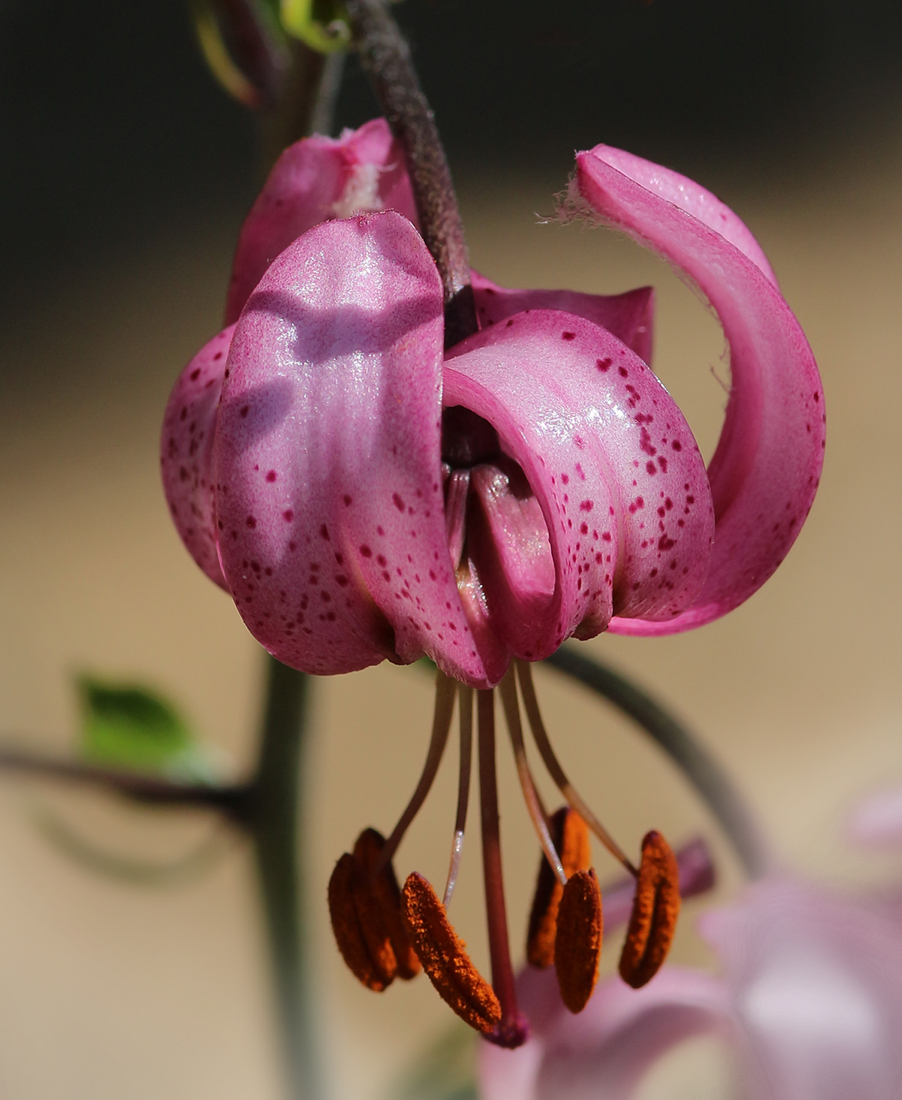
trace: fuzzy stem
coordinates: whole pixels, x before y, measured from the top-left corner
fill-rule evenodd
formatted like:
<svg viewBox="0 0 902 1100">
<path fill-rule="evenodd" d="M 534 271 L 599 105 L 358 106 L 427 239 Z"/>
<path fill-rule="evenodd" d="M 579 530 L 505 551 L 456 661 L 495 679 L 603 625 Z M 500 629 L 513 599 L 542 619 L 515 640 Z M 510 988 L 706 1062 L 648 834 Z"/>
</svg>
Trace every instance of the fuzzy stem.
<svg viewBox="0 0 902 1100">
<path fill-rule="evenodd" d="M 420 231 L 440 273 L 443 286 L 446 325 L 445 346 L 449 347 L 477 331 L 478 327 L 463 227 L 447 160 L 430 107 L 421 87 L 411 60 L 409 47 L 396 23 L 379 0 L 347 0 L 347 9 L 363 66 L 367 71 L 390 126 L 404 153 L 420 223 Z"/>
</svg>

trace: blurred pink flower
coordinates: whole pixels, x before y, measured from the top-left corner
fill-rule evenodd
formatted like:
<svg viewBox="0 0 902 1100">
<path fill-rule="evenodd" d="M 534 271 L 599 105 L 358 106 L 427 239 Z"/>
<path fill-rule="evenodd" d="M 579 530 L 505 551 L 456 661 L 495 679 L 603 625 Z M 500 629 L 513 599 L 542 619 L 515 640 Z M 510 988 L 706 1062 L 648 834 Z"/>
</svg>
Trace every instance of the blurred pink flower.
<svg viewBox="0 0 902 1100">
<path fill-rule="evenodd" d="M 703 915 L 699 927 L 722 961 L 722 977 L 678 967 L 665 967 L 648 986 L 633 993 L 616 980 L 601 984 L 580 1017 L 572 1016 L 562 1005 L 552 974 L 527 970 L 518 979 L 522 1006 L 533 1024 L 532 1039 L 515 1053 L 483 1045 L 480 1054 L 481 1097 L 491 1100 L 628 1100 L 657 1059 L 684 1039 L 701 1034 L 719 1034 L 732 1048 L 742 1100 L 897 1100 L 902 1091 L 902 912 L 895 894 L 846 895 L 800 879 L 774 877 L 752 885 L 735 904 Z M 902 790 L 866 802 L 853 819 L 853 833 L 882 843 L 896 835 L 902 812 Z"/>
<path fill-rule="evenodd" d="M 754 592 L 785 556 L 811 506 L 823 458 L 823 401 L 814 359 L 759 247 L 741 221 L 709 192 L 678 174 L 604 145 L 579 155 L 569 206 L 628 231 L 664 255 L 701 289 L 722 320 L 731 350 L 732 386 L 721 440 L 707 472 L 682 414 L 649 368 L 651 293 L 647 288 L 612 298 L 561 291 L 510 291 L 473 277 L 481 330 L 444 354 L 442 288 L 436 267 L 415 227 L 409 185 L 383 121 L 337 139 L 312 138 L 284 152 L 242 230 L 229 297 L 226 328 L 188 364 L 169 398 L 162 438 L 163 481 L 176 526 L 201 569 L 230 592 L 249 630 L 279 660 L 308 672 L 335 673 L 428 655 L 447 675 L 478 688 L 497 684 L 512 657 L 540 661 L 569 637 L 588 638 L 606 630 L 656 635 L 692 627 L 722 615 Z"/>
</svg>

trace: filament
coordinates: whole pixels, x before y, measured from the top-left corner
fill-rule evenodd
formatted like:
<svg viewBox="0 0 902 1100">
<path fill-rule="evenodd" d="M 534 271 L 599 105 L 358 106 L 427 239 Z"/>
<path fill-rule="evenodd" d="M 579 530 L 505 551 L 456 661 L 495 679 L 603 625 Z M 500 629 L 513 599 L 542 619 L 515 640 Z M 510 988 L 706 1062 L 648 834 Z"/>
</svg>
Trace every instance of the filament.
<svg viewBox="0 0 902 1100">
<path fill-rule="evenodd" d="M 470 469 L 453 469 L 447 484 L 445 510 L 449 551 L 454 569 L 458 568 L 462 555 L 466 531 L 466 512 L 470 481 Z"/>
<path fill-rule="evenodd" d="M 472 749 L 473 709 L 473 689 L 461 683 L 458 687 L 459 702 L 460 748 L 458 794 L 454 837 L 448 875 L 443 898 L 443 906 L 447 910 L 456 885 L 462 853 L 469 797 Z"/>
<path fill-rule="evenodd" d="M 548 815 L 534 782 L 526 755 L 519 710 L 514 669 L 510 666 L 499 686 L 501 696 L 514 753 L 518 776 L 528 811 L 544 853 L 551 868 L 561 885 L 566 885 L 567 875 L 550 833 Z"/>
<path fill-rule="evenodd" d="M 394 829 L 386 841 L 380 857 L 372 873 L 376 876 L 390 863 L 406 831 L 424 802 L 435 778 L 447 741 L 451 725 L 456 683 L 437 669 L 436 674 L 436 691 L 432 732 L 426 760 L 417 787 Z"/>
<path fill-rule="evenodd" d="M 524 705 L 537 747 L 552 778 L 569 804 L 579 814 L 605 847 L 634 877 L 638 877 L 638 870 L 607 831 L 569 781 L 552 748 L 540 713 L 529 664 L 517 659 L 516 664 Z"/>
</svg>

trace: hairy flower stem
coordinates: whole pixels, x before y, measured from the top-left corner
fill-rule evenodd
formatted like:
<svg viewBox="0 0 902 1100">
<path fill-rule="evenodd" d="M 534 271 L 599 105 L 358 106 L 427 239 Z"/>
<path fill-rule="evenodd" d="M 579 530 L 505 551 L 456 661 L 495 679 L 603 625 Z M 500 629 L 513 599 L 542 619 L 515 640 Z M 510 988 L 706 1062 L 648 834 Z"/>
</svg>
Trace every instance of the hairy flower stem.
<svg viewBox="0 0 902 1100">
<path fill-rule="evenodd" d="M 430 106 L 422 90 L 411 60 L 409 47 L 396 23 L 379 0 L 348 0 L 347 9 L 363 66 L 367 71 L 393 133 L 403 149 L 420 222 L 420 231 L 442 278 L 445 307 L 445 346 L 450 347 L 478 330 L 463 227 L 447 161 Z"/>
<path fill-rule="evenodd" d="M 669 756 L 693 785 L 723 829 L 748 876 L 757 879 L 773 868 L 774 858 L 747 802 L 730 778 L 691 733 L 666 710 L 637 686 L 591 658 L 565 645 L 544 662 L 573 678 L 612 703 L 638 723 Z"/>
</svg>

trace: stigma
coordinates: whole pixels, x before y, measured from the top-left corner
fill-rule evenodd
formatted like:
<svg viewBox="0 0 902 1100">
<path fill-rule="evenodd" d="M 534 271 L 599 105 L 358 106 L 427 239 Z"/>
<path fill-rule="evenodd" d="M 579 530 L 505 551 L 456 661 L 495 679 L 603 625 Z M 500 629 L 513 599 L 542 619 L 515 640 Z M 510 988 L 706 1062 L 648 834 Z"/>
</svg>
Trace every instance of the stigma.
<svg viewBox="0 0 902 1100">
<path fill-rule="evenodd" d="M 554 967 L 563 1004 L 574 1014 L 585 1008 L 597 981 L 603 940 L 603 898 L 592 859 L 592 835 L 624 869 L 634 885 L 628 929 L 618 968 L 625 983 L 637 989 L 652 979 L 665 960 L 675 933 L 681 897 L 710 887 L 713 878 L 709 858 L 699 859 L 699 842 L 691 843 L 678 859 L 659 831 L 648 832 L 635 863 L 619 846 L 569 780 L 552 747 L 539 710 L 529 663 L 514 659 L 497 689 L 475 690 L 437 672 L 432 734 L 421 777 L 403 813 L 387 839 L 372 828 L 362 831 L 352 851 L 339 858 L 329 884 L 330 917 L 338 947 L 348 967 L 365 987 L 380 993 L 396 979 L 411 980 L 423 970 L 448 1007 L 488 1040 L 511 1049 L 527 1040 L 530 1026 L 519 1010 L 504 894 L 497 778 L 496 694 L 504 715 L 520 787 L 543 854 L 528 923 L 525 958 L 532 967 Z M 449 869 L 441 894 L 423 875 L 413 870 L 399 887 L 392 860 L 430 790 L 450 738 L 455 706 L 459 722 L 458 791 Z M 481 974 L 447 915 L 461 866 L 473 770 L 478 775 L 483 875 L 491 977 Z M 540 759 L 563 797 L 565 804 L 550 814 L 537 788 L 527 750 L 522 713 Z"/>
</svg>

